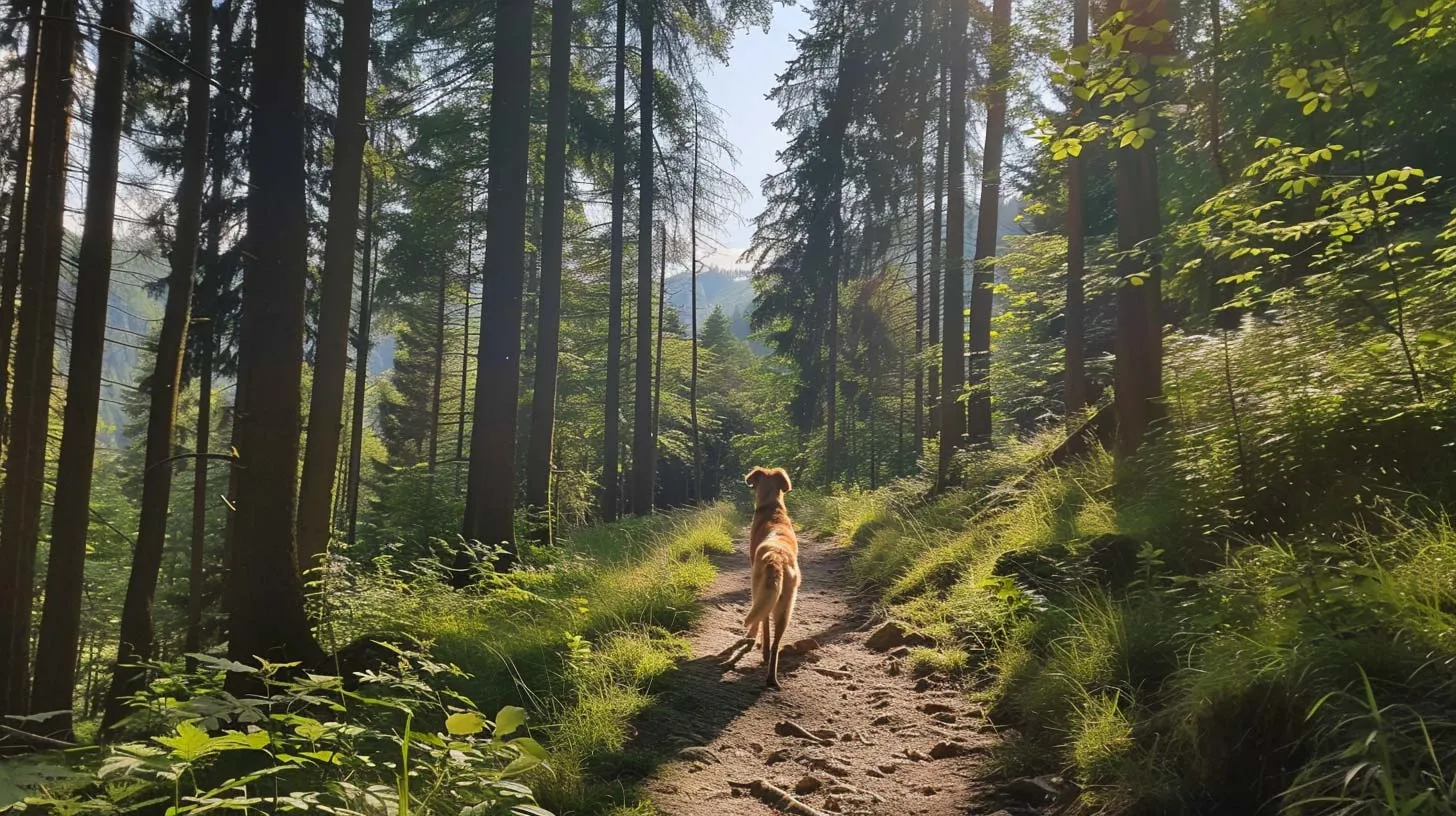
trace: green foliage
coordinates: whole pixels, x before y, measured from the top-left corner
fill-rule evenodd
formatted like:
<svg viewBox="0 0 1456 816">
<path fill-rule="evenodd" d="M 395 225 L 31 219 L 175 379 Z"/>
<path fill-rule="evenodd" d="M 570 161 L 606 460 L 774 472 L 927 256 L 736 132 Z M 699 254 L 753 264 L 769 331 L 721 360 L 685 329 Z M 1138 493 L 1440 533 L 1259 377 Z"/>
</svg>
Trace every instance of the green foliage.
<svg viewBox="0 0 1456 816">
<path fill-rule="evenodd" d="M 256 809 L 352 814 L 384 809 L 397 813 L 446 811 L 523 816 L 544 815 L 521 778 L 550 760 L 544 748 L 524 732 L 526 711 L 505 706 L 491 723 L 465 697 L 445 690 L 444 679 L 462 672 L 417 654 L 396 650 L 388 664 L 350 678 L 299 673 L 295 665 L 265 663 L 260 669 L 198 654 L 199 669 L 188 673 L 172 667 L 134 700 L 129 726 L 154 734 L 149 739 L 46 755 L 19 765 L 1 764 L 0 808 L 51 812 L 124 812 L 165 805 L 172 814 Z M 229 675 L 258 690 L 238 697 L 222 688 Z"/>
</svg>

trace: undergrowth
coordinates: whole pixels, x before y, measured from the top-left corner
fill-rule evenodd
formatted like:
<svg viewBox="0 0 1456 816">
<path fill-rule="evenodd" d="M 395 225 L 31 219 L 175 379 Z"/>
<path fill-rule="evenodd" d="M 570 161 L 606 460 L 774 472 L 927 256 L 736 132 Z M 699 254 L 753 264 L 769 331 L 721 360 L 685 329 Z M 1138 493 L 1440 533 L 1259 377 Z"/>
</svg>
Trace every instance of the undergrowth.
<svg viewBox="0 0 1456 816">
<path fill-rule="evenodd" d="M 867 494 L 800 502 L 809 524 L 855 546 L 853 569 L 897 617 L 938 640 L 914 660 L 916 670 L 956 675 L 986 701 L 993 720 L 1015 730 L 999 757 L 1007 774 L 1063 773 L 1081 786 L 1081 813 L 1212 814 L 1456 814 L 1456 530 L 1447 514 L 1456 484 L 1448 462 L 1456 437 L 1456 402 L 1443 395 L 1413 406 L 1370 361 L 1370 349 L 1344 350 L 1331 331 L 1275 322 L 1248 327 L 1224 349 L 1221 338 L 1187 338 L 1170 347 L 1169 421 L 1136 460 L 1119 465 L 1100 450 L 1064 468 L 1042 470 L 1018 481 L 1011 501 L 987 511 L 987 493 L 1023 474 L 1064 432 L 1050 431 L 1019 447 L 1020 468 L 985 461 L 969 472 L 966 489 L 930 499 L 923 479 Z M 1230 421 L 1229 388 L 1235 392 L 1241 423 Z"/>
<path fill-rule="evenodd" d="M 652 703 L 654 688 L 690 652 L 681 632 L 695 620 L 697 597 L 716 576 L 709 554 L 732 551 L 738 511 L 723 504 L 581 529 L 558 547 L 524 552 L 525 567 L 466 590 L 451 589 L 436 561 L 398 562 L 386 554 L 362 569 L 346 559 L 335 558 L 323 585 L 325 635 L 342 649 L 337 675 L 295 675 L 277 666 L 257 670 L 205 655 L 198 669 L 157 665 L 151 690 L 140 696 L 125 731 L 131 742 L 38 754 L 31 760 L 0 763 L 0 811 L 113 812 L 155 808 L 178 814 L 216 809 L 316 810 L 328 813 L 467 813 L 477 816 L 546 814 L 595 814 L 636 804 L 632 792 L 607 770 L 628 747 L 633 721 Z M 255 694 L 237 697 L 223 688 L 224 676 L 239 671 L 268 678 Z M 385 665 L 362 674 L 345 663 L 367 653 Z M 478 713 L 500 711 L 492 722 Z"/>
</svg>

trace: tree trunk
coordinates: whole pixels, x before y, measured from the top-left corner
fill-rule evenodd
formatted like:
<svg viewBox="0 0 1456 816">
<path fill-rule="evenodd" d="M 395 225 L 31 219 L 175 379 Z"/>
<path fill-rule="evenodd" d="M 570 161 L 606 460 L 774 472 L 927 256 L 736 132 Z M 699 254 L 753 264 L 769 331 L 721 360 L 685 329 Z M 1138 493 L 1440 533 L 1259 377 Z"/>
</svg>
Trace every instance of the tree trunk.
<svg viewBox="0 0 1456 816">
<path fill-rule="evenodd" d="M 216 328 L 220 315 L 219 300 L 224 282 L 221 255 L 221 239 L 225 216 L 223 193 L 226 142 L 230 126 L 224 117 L 225 105 L 214 105 L 209 133 L 212 166 L 206 256 L 207 270 L 202 279 L 203 292 L 199 304 L 203 316 L 196 328 L 200 358 L 197 367 L 200 371 L 197 458 L 194 462 L 194 475 L 189 574 L 188 623 L 185 648 L 190 653 L 201 651 L 205 544 L 209 490 L 208 480 L 210 443 L 213 426 L 213 372 L 218 334 Z M 226 0 L 219 8 L 217 20 L 218 61 L 221 66 L 229 66 L 235 8 L 232 0 Z M 230 87 L 231 71 L 224 68 L 219 77 L 222 87 Z"/>
<path fill-rule="evenodd" d="M 7 450 L 3 496 L 4 515 L 0 527 L 0 679 L 0 715 L 25 713 L 28 704 L 29 654 L 34 594 L 35 558 L 39 534 L 54 355 L 56 310 L 62 248 L 64 200 L 76 31 L 75 0 L 48 0 L 40 27 L 36 75 L 30 194 L 25 212 L 24 243 L 18 282 L 21 299 L 16 340 L 11 444 Z"/>
<path fill-rule="evenodd" d="M 464 525 L 465 540 L 505 549 L 493 566 L 507 570 L 515 559 L 516 432 L 526 224 L 527 168 L 529 162 L 532 23 L 532 0 L 501 0 L 497 8 L 494 61 L 495 88 L 490 100 L 489 173 L 486 212 L 486 241 L 481 326 Z M 454 578 L 461 585 L 473 580 L 471 551 L 462 548 Z"/>
<path fill-rule="evenodd" d="M 448 269 L 442 265 L 440 270 L 436 295 L 436 330 L 431 398 L 431 423 L 428 436 L 427 463 L 428 472 L 434 475 L 438 466 L 438 454 L 442 415 L 444 371 L 444 364 L 446 352 L 447 328 L 446 312 L 448 288 Z"/>
<path fill-rule="evenodd" d="M 249 143 L 248 252 L 244 269 L 234 448 L 239 452 L 235 521 L 233 525 L 230 658 L 250 663 L 259 658 L 317 663 L 323 655 L 310 630 L 295 554 L 295 522 L 300 434 L 301 377 L 307 267 L 307 211 L 305 199 L 304 126 L 305 9 L 303 4 L 260 3 L 255 12 L 257 41 L 268 45 L 255 50 L 251 94 L 253 125 Z"/>
<path fill-rule="evenodd" d="M 966 90 L 967 76 L 965 37 L 968 20 L 968 0 L 951 0 L 950 27 L 947 50 L 950 84 L 947 136 L 948 158 L 948 187 L 942 337 L 941 404 L 941 435 L 936 487 L 942 491 L 949 486 L 950 468 L 956 451 L 963 447 L 966 428 L 966 404 L 960 400 L 965 369 L 964 273 Z"/>
<path fill-rule="evenodd" d="M 153 658 L 152 608 L 163 555 L 172 479 L 175 424 L 193 296 L 208 150 L 210 77 L 210 2 L 195 0 L 193 4 L 207 6 L 190 10 L 188 23 L 193 29 L 190 42 L 188 106 L 183 151 L 183 170 L 177 194 L 178 218 L 170 262 L 168 291 L 151 383 L 139 530 L 121 621 L 116 667 L 103 718 L 103 730 L 111 730 L 126 712 L 126 697 L 138 690 L 143 674 L 131 665 Z"/>
<path fill-rule="evenodd" d="M 550 67 L 547 107 L 547 120 L 537 354 L 534 378 L 531 431 L 527 478 L 527 502 L 542 518 L 538 529 L 542 544 L 551 544 L 550 490 L 554 441 L 556 394 L 558 373 L 564 229 L 567 182 L 567 133 L 569 126 L 571 64 L 572 4 L 570 0 L 553 0 Z"/>
<path fill-rule="evenodd" d="M 665 288 L 667 259 L 666 254 L 666 239 L 665 226 L 659 224 L 659 254 L 660 270 L 658 282 L 657 313 L 655 355 L 655 369 L 653 379 L 652 415 L 651 419 L 654 450 L 656 450 L 660 436 L 660 417 L 663 358 L 663 343 L 666 307 Z"/>
<path fill-rule="evenodd" d="M 1070 159 L 1067 172 L 1068 215 L 1067 222 L 1068 255 L 1065 312 L 1065 370 L 1064 393 L 1065 413 L 1070 418 L 1087 406 L 1087 386 L 1085 373 L 1084 282 L 1086 263 L 1086 159 L 1080 154 Z M 1089 34 L 1089 0 L 1074 0 L 1073 49 L 1085 45 Z M 1081 125 L 1085 120 L 1085 110 L 1081 101 L 1073 98 L 1072 124 Z"/>
<path fill-rule="evenodd" d="M 467 241 L 464 280 L 463 327 L 460 357 L 461 361 L 459 403 L 456 446 L 455 489 L 458 494 L 461 490 L 461 478 L 466 458 L 467 418 L 469 411 L 469 362 L 471 355 L 471 324 L 470 315 L 474 273 L 473 265 L 474 255 L 474 215 L 475 193 L 473 184 L 467 184 L 466 205 L 466 237 Z"/>
<path fill-rule="evenodd" d="M 632 507 L 634 515 L 643 516 L 652 512 L 656 465 L 656 451 L 652 430 L 652 336 L 649 329 L 652 318 L 652 265 L 654 194 L 654 95 L 655 73 L 653 62 L 654 42 L 653 3 L 647 2 L 639 6 L 640 22 L 641 79 L 639 87 L 640 126 L 638 252 L 636 395 L 634 406 L 633 467 Z"/>
<path fill-rule="evenodd" d="M 9 440 L 9 403 L 12 344 L 14 339 L 17 294 L 31 160 L 31 128 L 33 123 L 41 0 L 30 0 L 26 32 L 26 48 L 22 61 L 23 83 L 20 93 L 18 109 L 18 132 L 14 155 L 16 177 L 8 209 L 3 265 L 0 275 L 0 454 Z"/>
<path fill-rule="evenodd" d="M 357 542 L 359 499 L 362 474 L 362 445 L 365 423 L 365 406 L 368 364 L 371 345 L 372 301 L 372 263 L 374 256 L 373 237 L 375 216 L 374 193 L 375 183 L 372 172 L 366 182 L 364 244 L 359 310 L 359 323 L 356 331 L 354 396 L 348 472 L 347 529 L 347 540 L 351 545 Z"/>
<path fill-rule="evenodd" d="M 619 453 L 620 447 L 620 400 L 624 247 L 624 217 L 626 186 L 626 101 L 626 54 L 627 0 L 617 0 L 617 23 L 614 130 L 614 163 L 613 176 L 606 387 L 604 419 L 603 468 L 602 484 L 603 496 L 602 516 L 605 521 L 616 521 L 621 497 Z"/>
<path fill-rule="evenodd" d="M 96 80 L 92 113 L 84 228 L 79 251 L 63 429 L 52 521 L 52 535 L 43 611 L 37 648 L 31 711 L 67 713 L 46 721 L 46 729 L 66 740 L 71 740 L 73 699 L 81 624 L 84 571 L 112 258 L 114 220 L 126 74 L 131 60 L 130 34 L 133 12 L 131 0 L 106 0 L 101 9 Z M 206 92 L 204 84 L 203 117 L 205 127 Z"/>
<path fill-rule="evenodd" d="M 978 225 L 971 298 L 968 434 L 971 447 L 989 447 L 992 436 L 992 410 L 990 388 L 990 353 L 992 306 L 994 286 L 994 259 L 996 255 L 1002 168 L 1007 110 L 1007 86 L 1010 76 L 1010 52 L 1011 0 L 994 0 L 986 130 L 983 154 L 982 179 L 978 212 Z"/>
<path fill-rule="evenodd" d="M 690 209 L 690 278 L 691 364 L 689 397 L 693 466 L 693 500 L 700 503 L 703 499 L 703 492 L 698 401 L 699 356 L 697 285 L 697 242 L 698 202 L 700 175 L 700 152 L 701 140 L 698 122 L 695 118 L 694 131 L 693 164 Z"/>
<path fill-rule="evenodd" d="M 1115 176 L 1117 197 L 1119 258 L 1115 327 L 1115 408 L 1117 431 L 1113 452 L 1119 460 L 1136 451 L 1146 435 L 1150 424 L 1162 415 L 1161 355 L 1161 258 L 1155 243 L 1161 231 L 1161 203 L 1157 176 L 1156 135 L 1140 148 L 1119 150 Z M 1140 0 L 1132 6 L 1131 25 L 1150 28 L 1167 15 L 1163 0 Z M 1130 47 L 1134 54 L 1146 56 L 1171 53 L 1171 36 L 1158 43 L 1154 37 Z"/>
<path fill-rule="evenodd" d="M 298 565 L 301 572 L 316 568 L 326 551 L 332 532 L 330 513 L 342 426 L 343 399 L 348 362 L 348 339 L 359 216 L 360 186 L 366 138 L 365 117 L 373 0 L 344 0 L 338 107 L 335 121 L 333 162 L 321 288 L 318 333 L 298 509 Z"/>
<path fill-rule="evenodd" d="M 931 245 L 929 275 L 929 292 L 927 308 L 928 344 L 933 348 L 941 344 L 943 258 L 942 245 L 944 214 L 943 205 L 947 151 L 949 94 L 944 66 L 941 66 L 939 120 L 937 132 L 931 228 Z M 929 435 L 938 435 L 941 422 L 939 411 L 941 383 L 938 363 L 932 357 L 928 365 L 927 387 L 929 406 Z"/>
<path fill-rule="evenodd" d="M 924 435 L 925 395 L 925 372 L 921 363 L 925 339 L 926 302 L 925 233 L 924 180 L 925 140 L 922 126 L 921 136 L 917 143 L 915 177 L 915 310 L 914 347 L 915 358 L 913 394 L 913 454 L 918 461 L 921 454 Z M 903 358 L 900 366 L 903 374 Z"/>
</svg>

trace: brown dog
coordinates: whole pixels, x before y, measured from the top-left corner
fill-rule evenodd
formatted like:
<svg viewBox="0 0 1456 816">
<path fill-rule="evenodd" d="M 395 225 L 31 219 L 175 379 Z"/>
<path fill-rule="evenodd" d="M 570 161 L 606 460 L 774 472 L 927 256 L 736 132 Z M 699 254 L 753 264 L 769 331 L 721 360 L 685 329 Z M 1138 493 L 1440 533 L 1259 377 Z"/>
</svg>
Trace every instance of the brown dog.
<svg viewBox="0 0 1456 816">
<path fill-rule="evenodd" d="M 744 479 L 755 494 L 755 508 L 750 535 L 749 554 L 751 569 L 752 601 L 745 623 L 748 628 L 747 637 L 756 642 L 760 621 L 764 627 L 763 657 L 768 673 L 766 687 L 778 689 L 777 669 L 780 643 L 791 616 L 802 576 L 797 561 L 797 539 L 782 496 L 791 489 L 790 476 L 781 468 L 766 469 L 756 466 Z"/>
</svg>

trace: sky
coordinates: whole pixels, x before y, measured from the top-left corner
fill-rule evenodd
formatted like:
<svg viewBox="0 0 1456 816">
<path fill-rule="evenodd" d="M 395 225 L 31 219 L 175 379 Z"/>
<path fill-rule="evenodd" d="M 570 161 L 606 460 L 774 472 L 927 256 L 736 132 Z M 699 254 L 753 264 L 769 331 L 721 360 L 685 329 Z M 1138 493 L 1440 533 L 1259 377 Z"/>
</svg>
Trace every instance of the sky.
<svg viewBox="0 0 1456 816">
<path fill-rule="evenodd" d="M 739 151 L 739 163 L 734 172 L 748 189 L 749 195 L 739 206 L 737 215 L 724 225 L 721 236 L 722 247 L 701 260 L 706 265 L 728 268 L 744 266 L 737 260 L 752 238 L 751 220 L 762 210 L 761 181 L 780 169 L 776 154 L 785 144 L 785 136 L 773 128 L 773 122 L 778 116 L 777 106 L 765 98 L 794 52 L 791 37 L 808 27 L 808 14 L 796 4 L 776 7 L 774 19 L 768 30 L 756 29 L 738 34 L 732 44 L 727 65 L 713 65 L 703 80 L 709 99 L 721 109 L 725 136 Z"/>
</svg>

